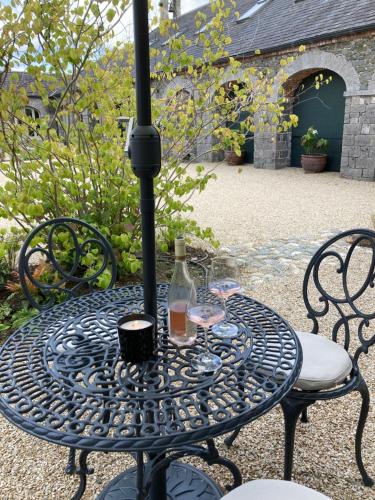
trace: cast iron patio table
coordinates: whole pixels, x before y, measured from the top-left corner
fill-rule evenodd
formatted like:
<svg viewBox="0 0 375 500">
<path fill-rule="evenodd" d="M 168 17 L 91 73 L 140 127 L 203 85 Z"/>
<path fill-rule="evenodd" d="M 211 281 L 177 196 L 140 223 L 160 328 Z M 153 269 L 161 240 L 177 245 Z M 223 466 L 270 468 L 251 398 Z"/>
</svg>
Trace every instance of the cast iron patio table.
<svg viewBox="0 0 375 500">
<path fill-rule="evenodd" d="M 12 423 L 32 435 L 56 444 L 76 448 L 80 453 L 77 471 L 81 479 L 74 500 L 81 498 L 86 487 L 86 477 L 90 472 L 86 460 L 91 451 L 131 452 L 136 460 L 137 466 L 124 472 L 109 483 L 98 498 L 102 500 L 146 498 L 153 478 L 162 481 L 166 476 L 168 499 L 203 500 L 220 498 L 223 492 L 207 475 L 190 465 L 176 461 L 185 456 L 198 456 L 210 464 L 221 464 L 229 469 L 233 477 L 231 488 L 241 484 L 241 473 L 234 463 L 220 456 L 212 438 L 236 429 L 259 417 L 276 405 L 293 386 L 299 374 L 302 359 L 300 345 L 294 332 L 284 319 L 263 304 L 241 295 L 234 295 L 228 302 L 229 316 L 239 327 L 239 336 L 233 340 L 222 340 L 210 333 L 209 347 L 223 359 L 222 369 L 215 374 L 198 374 L 191 367 L 191 358 L 205 345 L 200 332 L 195 346 L 178 350 L 169 342 L 166 320 L 167 285 L 158 285 L 159 329 L 158 356 L 146 363 L 126 364 L 119 357 L 116 323 L 119 317 L 129 312 L 142 310 L 143 286 L 135 285 L 94 293 L 70 300 L 43 312 L 14 333 L 0 350 L 0 411 Z M 162 500 L 164 484 L 158 484 L 157 500 Z"/>
</svg>

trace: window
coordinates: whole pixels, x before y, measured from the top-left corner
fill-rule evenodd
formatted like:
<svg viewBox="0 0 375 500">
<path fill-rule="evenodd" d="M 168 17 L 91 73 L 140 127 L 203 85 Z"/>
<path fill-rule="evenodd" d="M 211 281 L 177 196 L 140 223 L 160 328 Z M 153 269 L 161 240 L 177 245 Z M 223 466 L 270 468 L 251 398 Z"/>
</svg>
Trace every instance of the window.
<svg viewBox="0 0 375 500">
<path fill-rule="evenodd" d="M 25 115 L 34 120 L 37 119 L 39 119 L 40 115 L 38 110 L 34 108 L 30 107 L 26 107 L 25 110 Z"/>
<path fill-rule="evenodd" d="M 264 6 L 272 0 L 257 0 L 257 2 L 247 11 L 238 19 L 238 22 L 243 21 L 251 17 L 256 13 Z"/>
<path fill-rule="evenodd" d="M 181 89 L 177 91 L 175 95 L 176 99 L 176 110 L 180 111 L 184 109 L 186 106 L 191 96 L 189 92 L 185 89 Z"/>
<path fill-rule="evenodd" d="M 40 114 L 38 110 L 32 107 L 25 107 L 25 112 L 26 116 L 34 122 L 40 118 Z M 39 128 L 39 125 L 35 124 L 37 125 L 32 127 L 29 127 L 29 136 L 34 137 L 37 135 L 35 129 Z"/>
</svg>

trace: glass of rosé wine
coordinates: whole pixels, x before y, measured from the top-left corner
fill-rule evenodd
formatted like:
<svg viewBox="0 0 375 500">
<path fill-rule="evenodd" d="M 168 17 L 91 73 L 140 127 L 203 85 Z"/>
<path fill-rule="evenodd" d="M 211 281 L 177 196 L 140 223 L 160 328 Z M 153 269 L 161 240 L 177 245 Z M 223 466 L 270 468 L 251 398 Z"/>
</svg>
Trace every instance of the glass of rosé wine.
<svg viewBox="0 0 375 500">
<path fill-rule="evenodd" d="M 238 329 L 237 325 L 228 321 L 227 308 L 227 299 L 232 296 L 232 295 L 241 291 L 241 286 L 239 282 L 239 266 L 237 258 L 226 256 L 222 257 L 216 257 L 212 259 L 209 274 L 209 278 L 208 287 L 210 292 L 222 300 L 225 315 L 222 321 L 214 325 L 212 328 L 214 334 L 221 338 L 232 338 L 236 337 L 238 333 Z"/>
<path fill-rule="evenodd" d="M 203 328 L 204 334 L 204 351 L 192 359 L 192 366 L 200 373 L 215 372 L 220 369 L 222 365 L 222 361 L 220 357 L 214 354 L 209 351 L 208 340 L 207 336 L 208 330 L 213 325 L 223 320 L 225 316 L 224 310 L 220 305 L 208 302 L 202 295 L 202 299 L 199 294 L 191 293 L 186 311 L 186 315 L 189 321 Z"/>
</svg>

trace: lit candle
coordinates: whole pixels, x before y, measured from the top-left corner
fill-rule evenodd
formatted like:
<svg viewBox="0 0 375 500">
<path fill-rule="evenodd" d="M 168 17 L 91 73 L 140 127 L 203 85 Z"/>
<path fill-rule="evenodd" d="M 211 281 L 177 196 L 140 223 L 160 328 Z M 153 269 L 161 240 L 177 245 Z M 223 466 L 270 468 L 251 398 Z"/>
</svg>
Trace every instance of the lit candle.
<svg viewBox="0 0 375 500">
<path fill-rule="evenodd" d="M 135 313 L 118 318 L 118 335 L 120 351 L 120 355 L 125 362 L 141 362 L 149 360 L 152 356 L 156 347 L 155 342 L 155 321 L 152 316 L 145 314 L 133 314 Z"/>
<path fill-rule="evenodd" d="M 126 322 L 125 322 L 120 325 L 120 327 L 125 329 L 128 330 L 139 330 L 144 329 L 151 326 L 152 324 L 151 322 L 144 320 L 134 320 Z"/>
</svg>

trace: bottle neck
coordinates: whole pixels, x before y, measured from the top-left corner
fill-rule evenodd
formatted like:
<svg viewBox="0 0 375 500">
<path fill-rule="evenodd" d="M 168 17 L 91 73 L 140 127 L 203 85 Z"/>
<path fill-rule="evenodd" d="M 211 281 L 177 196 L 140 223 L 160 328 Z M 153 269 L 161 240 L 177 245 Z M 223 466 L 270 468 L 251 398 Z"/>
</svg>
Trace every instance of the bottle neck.
<svg viewBox="0 0 375 500">
<path fill-rule="evenodd" d="M 185 277 L 189 277 L 188 269 L 187 266 L 186 257 L 176 257 L 175 262 L 175 266 L 174 275 L 177 277 L 183 276 Z"/>
<path fill-rule="evenodd" d="M 175 266 L 176 268 L 187 269 L 186 257 L 176 257 L 175 260 Z"/>
</svg>

